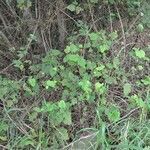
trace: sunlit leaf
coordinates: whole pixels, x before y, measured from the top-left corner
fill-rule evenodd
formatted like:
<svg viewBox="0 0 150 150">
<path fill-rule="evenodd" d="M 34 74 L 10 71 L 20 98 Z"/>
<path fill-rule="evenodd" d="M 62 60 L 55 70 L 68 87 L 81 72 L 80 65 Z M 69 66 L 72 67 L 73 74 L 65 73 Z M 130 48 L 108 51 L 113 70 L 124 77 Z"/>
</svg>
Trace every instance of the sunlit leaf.
<svg viewBox="0 0 150 150">
<path fill-rule="evenodd" d="M 120 118 L 120 109 L 119 111 L 118 107 L 114 106 L 110 106 L 110 107 L 107 111 L 106 113 L 108 117 L 109 120 L 113 122 L 115 122 L 119 120 Z"/>
<path fill-rule="evenodd" d="M 37 86 L 36 85 L 36 79 L 31 77 L 28 79 L 29 84 L 33 87 Z"/>
</svg>

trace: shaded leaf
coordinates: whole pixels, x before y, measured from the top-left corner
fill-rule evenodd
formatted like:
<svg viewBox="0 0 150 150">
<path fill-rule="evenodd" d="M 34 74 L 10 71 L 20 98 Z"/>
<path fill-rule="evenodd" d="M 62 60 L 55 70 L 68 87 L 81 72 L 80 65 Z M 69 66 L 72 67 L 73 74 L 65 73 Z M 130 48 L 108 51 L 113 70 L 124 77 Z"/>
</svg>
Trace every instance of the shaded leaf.
<svg viewBox="0 0 150 150">
<path fill-rule="evenodd" d="M 68 133 L 67 129 L 66 129 L 62 127 L 63 128 L 60 128 L 58 129 L 60 134 L 58 135 L 61 135 L 62 140 L 64 140 L 65 141 L 69 139 Z"/>
<path fill-rule="evenodd" d="M 124 83 L 123 90 L 124 96 L 128 96 L 131 92 L 132 89 L 131 84 L 127 83 L 125 85 Z"/>
</svg>

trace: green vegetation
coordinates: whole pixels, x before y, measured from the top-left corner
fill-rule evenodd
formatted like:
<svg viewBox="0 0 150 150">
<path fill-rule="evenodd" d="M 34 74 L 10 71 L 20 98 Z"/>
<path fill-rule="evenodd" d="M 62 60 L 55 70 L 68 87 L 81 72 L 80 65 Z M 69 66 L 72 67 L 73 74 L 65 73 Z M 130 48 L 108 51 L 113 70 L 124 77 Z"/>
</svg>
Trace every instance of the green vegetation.
<svg viewBox="0 0 150 150">
<path fill-rule="evenodd" d="M 47 150 L 66 149 L 113 150 L 150 150 L 150 41 L 149 2 L 140 0 L 100 0 L 73 1 L 56 0 L 50 1 L 18 0 L 14 2 L 10 0 L 1 0 L 0 5 L 2 9 L 0 13 L 0 98 L 0 149 L 16 150 L 20 149 Z"/>
</svg>

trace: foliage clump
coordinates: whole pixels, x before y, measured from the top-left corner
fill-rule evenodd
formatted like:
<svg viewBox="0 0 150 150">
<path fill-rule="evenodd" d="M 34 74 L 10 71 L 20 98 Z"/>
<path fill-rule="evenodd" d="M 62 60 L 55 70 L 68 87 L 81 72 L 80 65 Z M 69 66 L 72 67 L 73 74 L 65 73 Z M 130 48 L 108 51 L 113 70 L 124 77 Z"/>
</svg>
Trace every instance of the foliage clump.
<svg viewBox="0 0 150 150">
<path fill-rule="evenodd" d="M 64 41 L 65 45 L 62 49 L 56 35 L 61 36 L 62 32 L 59 27 L 59 19 L 57 29 L 53 28 L 56 34 L 52 36 L 55 42 L 51 45 L 52 40 L 47 38 L 47 33 L 43 33 L 49 20 L 43 19 L 42 25 L 35 19 L 37 26 L 33 31 L 30 24 L 24 20 L 15 20 L 15 23 L 21 23 L 20 27 L 24 27 L 28 26 L 29 30 L 27 35 L 19 31 L 15 31 L 18 35 L 14 39 L 17 43 L 12 46 L 7 35 L 9 31 L 2 32 L 2 47 L 5 49 L 9 48 L 7 53 L 10 57 L 10 65 L 0 71 L 0 105 L 1 109 L 0 118 L 0 147 L 8 149 L 67 149 L 72 147 L 75 149 L 149 149 L 150 142 L 150 125 L 149 121 L 150 109 L 150 52 L 149 54 L 150 47 L 148 43 L 143 44 L 138 42 L 140 36 L 149 30 L 149 24 L 148 20 L 144 19 L 148 12 L 147 6 L 148 2 L 143 2 L 139 0 L 129 1 L 119 1 L 107 0 L 103 1 L 93 0 L 88 0 L 87 3 L 78 1 L 67 3 L 65 14 L 74 22 L 67 21 L 74 26 L 69 26 L 67 39 Z M 36 11 L 40 11 L 36 3 L 29 0 L 17 0 L 14 8 L 21 17 L 25 13 L 38 14 Z M 100 15 L 96 15 L 97 9 L 104 9 L 108 8 L 108 12 L 104 15 L 100 26 L 99 27 L 96 20 Z M 134 23 L 125 26 L 121 16 L 125 16 L 128 20 L 133 19 Z M 113 28 L 114 24 L 117 20 L 120 24 L 116 31 Z M 61 12 L 57 11 L 58 4 L 56 1 L 56 9 L 54 6 L 50 9 L 56 11 L 57 15 Z M 89 12 L 90 21 L 85 17 L 87 12 Z M 11 1 L 4 1 L 10 7 Z M 120 10 L 127 10 L 126 15 Z M 51 11 L 44 15 L 51 15 Z M 134 34 L 138 36 L 133 40 Z M 4 59 L 0 57 L 1 64 Z M 5 25 L 3 18 L 1 23 Z M 21 35 L 21 42 L 18 40 Z M 98 4 L 102 7 L 97 8 Z M 5 42 L 9 44 L 5 46 Z M 31 19 L 27 18 L 28 22 Z M 42 28 L 39 33 L 39 28 Z"/>
</svg>

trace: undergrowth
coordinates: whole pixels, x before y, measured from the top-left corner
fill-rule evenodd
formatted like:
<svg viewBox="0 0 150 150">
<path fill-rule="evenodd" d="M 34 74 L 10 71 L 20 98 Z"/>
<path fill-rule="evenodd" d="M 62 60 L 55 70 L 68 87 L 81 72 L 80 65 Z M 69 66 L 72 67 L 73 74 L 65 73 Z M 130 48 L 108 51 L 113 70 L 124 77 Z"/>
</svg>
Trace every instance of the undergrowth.
<svg viewBox="0 0 150 150">
<path fill-rule="evenodd" d="M 119 19 L 121 29 L 116 30 L 112 30 L 113 25 L 110 26 L 111 30 L 108 31 L 107 25 L 104 29 L 98 29 L 94 23 L 90 26 L 89 22 L 83 21 L 78 19 L 72 28 L 76 28 L 67 37 L 65 46 L 61 49 L 58 47 L 48 49 L 38 55 L 34 54 L 32 50 L 38 42 L 38 36 L 36 33 L 36 29 L 23 38 L 22 45 L 10 47 L 8 51 L 13 55 L 9 65 L 0 71 L 0 110 L 0 147 L 4 149 L 37 149 L 35 150 L 56 149 L 94 149 L 111 150 L 115 149 L 132 150 L 150 150 L 150 54 L 150 46 L 147 42 L 144 46 L 138 43 L 136 38 L 132 44 L 130 36 L 132 40 L 134 34 L 142 35 L 149 31 L 149 22 L 144 19 L 145 15 L 137 23 L 132 31 L 128 28 L 124 29 L 118 7 L 127 6 L 127 15 L 134 18 L 137 14 L 142 16 L 149 11 L 146 5 L 141 5 L 141 1 L 109 1 L 103 1 L 103 5 L 115 8 L 115 11 L 106 15 L 106 23 L 110 18 L 110 23 Z M 66 9 L 77 16 L 82 13 L 97 9 L 97 4 L 101 3 L 97 0 L 91 0 L 87 3 L 75 1 L 67 5 Z M 32 1 L 21 1 L 17 0 L 17 6 L 20 11 L 33 7 Z M 11 76 L 4 72 L 12 66 Z M 2 39 L 7 40 L 2 33 Z M 3 63 L 2 57 L 0 62 Z"/>
</svg>

